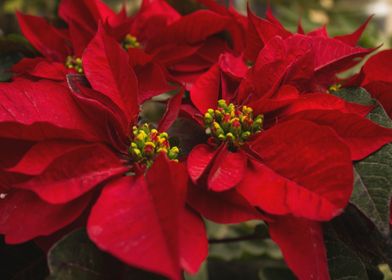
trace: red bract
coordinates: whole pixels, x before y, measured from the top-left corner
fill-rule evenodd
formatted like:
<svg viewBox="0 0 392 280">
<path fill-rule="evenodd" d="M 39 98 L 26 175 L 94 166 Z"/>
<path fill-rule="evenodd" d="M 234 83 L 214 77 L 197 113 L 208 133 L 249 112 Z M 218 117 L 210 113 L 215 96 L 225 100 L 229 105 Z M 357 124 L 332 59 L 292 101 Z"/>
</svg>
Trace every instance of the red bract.
<svg viewBox="0 0 392 280">
<path fill-rule="evenodd" d="M 243 207 L 247 203 L 267 213 L 272 237 L 280 246 L 288 264 L 300 279 L 312 279 L 316 275 L 321 279 L 329 279 L 321 228 L 317 221 L 327 221 L 340 214 L 347 204 L 351 194 L 353 181 L 352 161 L 365 157 L 392 140 L 392 132 L 364 118 L 369 109 L 363 106 L 349 103 L 331 95 L 317 93 L 302 95 L 291 85 L 282 85 L 290 74 L 296 75 L 294 66 L 297 61 L 298 48 L 280 47 L 284 41 L 276 36 L 261 50 L 255 65 L 247 71 L 240 59 L 228 54 L 222 55 L 218 63 L 198 79 L 191 91 L 191 99 L 199 112 L 194 115 L 196 119 L 201 116 L 210 138 L 209 143 L 196 146 L 188 157 L 188 171 L 194 184 L 188 197 L 190 204 L 204 215 L 218 222 L 254 219 L 255 214 Z M 221 209 L 231 208 L 231 212 L 216 214 L 217 209 L 204 202 L 220 195 L 224 198 L 217 201 Z M 232 195 L 245 199 L 246 203 L 233 203 Z M 270 54 L 279 53 L 278 59 Z M 302 228 L 294 231 L 294 225 Z M 295 36 L 288 38 L 295 40 Z"/>
<path fill-rule="evenodd" d="M 375 98 L 381 103 L 383 107 L 386 111 L 389 116 L 392 117 L 392 79 L 388 72 L 392 61 L 392 50 L 385 50 L 371 57 L 365 64 L 358 75 L 352 78 L 348 85 L 355 86 L 359 86 L 363 87 Z"/>
<path fill-rule="evenodd" d="M 0 137 L 2 152 L 7 154 L 6 160 L 0 162 L 0 189 L 2 193 L 0 203 L 0 230 L 8 243 L 20 243 L 39 236 L 51 234 L 72 222 L 92 205 L 88 220 L 87 229 L 89 236 L 98 246 L 130 265 L 156 272 L 172 279 L 181 279 L 181 268 L 194 273 L 207 255 L 207 242 L 203 223 L 199 216 L 184 206 L 188 179 L 185 165 L 175 162 L 178 151 L 178 147 L 170 147 L 167 134 L 156 130 L 147 124 L 138 124 L 139 105 L 138 83 L 134 70 L 128 63 L 127 54 L 116 41 L 100 29 L 86 49 L 84 71 L 93 89 L 84 86 L 85 81 L 82 76 L 67 76 L 72 92 L 64 84 L 42 80 L 37 82 L 19 78 L 11 83 L 1 85 L 0 90 Z M 97 201 L 91 200 L 95 195 L 99 196 Z M 162 127 L 171 125 L 166 123 Z"/>
</svg>

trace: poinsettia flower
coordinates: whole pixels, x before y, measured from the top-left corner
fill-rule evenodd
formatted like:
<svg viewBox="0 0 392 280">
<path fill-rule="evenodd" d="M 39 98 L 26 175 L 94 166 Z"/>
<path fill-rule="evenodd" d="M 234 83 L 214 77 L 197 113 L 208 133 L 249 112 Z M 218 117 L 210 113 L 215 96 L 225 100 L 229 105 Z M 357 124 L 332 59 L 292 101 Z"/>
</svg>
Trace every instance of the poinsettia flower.
<svg viewBox="0 0 392 280">
<path fill-rule="evenodd" d="M 229 47 L 225 40 L 216 35 L 226 30 L 231 31 L 229 26 L 230 22 L 228 18 L 213 11 L 203 10 L 199 10 L 187 15 L 182 16 L 168 4 L 162 0 L 144 0 L 139 11 L 130 18 L 124 18 L 111 24 L 107 24 L 107 28 L 110 34 L 123 44 L 124 48 L 128 49 L 131 61 L 140 66 L 157 63 L 167 70 L 174 79 L 187 85 L 192 83 L 199 75 L 207 70 L 211 65 L 215 63 L 220 53 L 228 49 Z M 143 57 L 143 60 L 135 59 L 135 56 Z"/>
<path fill-rule="evenodd" d="M 388 73 L 390 64 L 392 61 L 392 50 L 386 50 L 378 53 L 370 58 L 365 64 L 362 68 L 359 74 L 351 78 L 346 84 L 348 86 L 360 86 L 364 88 L 375 98 L 379 101 L 389 116 L 392 117 L 392 79 Z"/>
<path fill-rule="evenodd" d="M 99 22 L 108 20 L 116 17 L 113 11 L 99 0 L 84 0 L 80 1 L 68 0 L 62 0 L 59 5 L 59 12 L 60 18 L 66 22 L 68 28 L 60 28 L 51 24 L 45 19 L 41 17 L 17 13 L 17 18 L 22 32 L 27 39 L 43 57 L 25 58 L 15 65 L 12 70 L 17 74 L 25 74 L 41 78 L 63 81 L 67 73 L 82 73 L 83 71 L 81 56 L 85 48 L 95 34 L 97 30 Z"/>
<path fill-rule="evenodd" d="M 194 115 L 210 137 L 208 142 L 195 146 L 187 160 L 189 174 L 193 181 L 188 196 L 190 205 L 205 216 L 218 222 L 236 222 L 257 217 L 255 212 L 250 211 L 249 205 L 257 208 L 270 225 L 271 236 L 280 246 L 288 264 L 300 279 L 313 279 L 316 275 L 321 279 L 329 279 L 320 221 L 327 221 L 340 214 L 348 203 L 353 185 L 352 162 L 367 156 L 392 140 L 392 131 L 379 126 L 363 117 L 369 112 L 367 107 L 350 103 L 331 95 L 320 93 L 301 95 L 293 85 L 282 85 L 282 81 L 290 72 L 295 56 L 289 57 L 283 51 L 280 59 L 273 60 L 269 53 L 267 44 L 260 54 L 253 68 L 239 67 L 241 59 L 228 54 L 223 55 L 218 63 L 196 81 L 190 93 L 191 100 L 198 111 Z M 231 209 L 217 215 L 217 207 L 205 202 L 215 200 L 220 209 Z M 281 43 L 282 39 L 278 38 L 270 40 L 273 44 Z"/>
<path fill-rule="evenodd" d="M 336 83 L 341 81 L 335 76 L 359 63 L 359 58 L 362 58 L 374 50 L 356 46 L 371 17 L 355 31 L 351 34 L 337 36 L 332 38 L 328 34 L 325 26 L 312 31 L 305 34 L 302 27 L 300 25 L 297 33 L 293 33 L 285 29 L 281 23 L 274 16 L 270 8 L 267 7 L 266 18 L 261 18 L 254 15 L 248 6 L 247 25 L 245 28 L 244 24 L 233 16 L 231 18 L 231 24 L 236 26 L 245 34 L 246 40 L 242 50 L 243 58 L 247 63 L 254 64 L 258 59 L 259 53 L 270 45 L 270 51 L 271 60 L 282 59 L 293 60 L 295 57 L 298 61 L 294 72 L 301 75 L 301 77 L 292 77 L 294 73 L 288 73 L 291 77 L 286 78 L 290 79 L 296 78 L 297 82 L 296 86 L 302 92 L 326 92 L 328 88 Z M 232 14 L 231 10 L 217 4 L 213 4 L 211 0 L 197 0 L 209 8 L 222 14 Z M 284 53 L 291 53 L 291 57 L 284 57 Z M 271 41 L 275 41 L 275 46 L 271 47 Z"/>
<path fill-rule="evenodd" d="M 112 254 L 127 264 L 161 274 L 171 279 L 182 279 L 181 268 L 191 273 L 196 272 L 207 253 L 207 243 L 204 225 L 200 217 L 185 205 L 188 176 L 184 164 L 178 161 L 178 148 L 170 145 L 167 133 L 156 129 L 150 124 L 139 123 L 139 94 L 138 81 L 134 71 L 128 62 L 128 55 L 118 43 L 103 32 L 98 32 L 85 51 L 84 75 L 68 75 L 70 91 L 66 84 L 47 80 L 34 81 L 20 77 L 9 83 L 0 85 L 0 128 L 1 151 L 7 155 L 0 163 L 0 232 L 8 243 L 19 243 L 41 236 L 49 235 L 63 228 L 79 217 L 82 212 L 90 211 L 86 228 L 91 240 L 101 249 Z M 93 88 L 87 87 L 86 76 Z M 165 121 L 174 121 L 172 116 Z M 168 127 L 167 122 L 160 127 Z"/>
</svg>

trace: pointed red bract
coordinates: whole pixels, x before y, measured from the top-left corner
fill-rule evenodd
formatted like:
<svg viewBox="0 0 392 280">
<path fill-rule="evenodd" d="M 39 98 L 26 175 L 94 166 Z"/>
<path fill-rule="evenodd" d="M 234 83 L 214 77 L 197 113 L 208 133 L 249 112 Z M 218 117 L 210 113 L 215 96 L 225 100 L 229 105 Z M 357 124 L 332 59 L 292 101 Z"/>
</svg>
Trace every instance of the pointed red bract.
<svg viewBox="0 0 392 280">
<path fill-rule="evenodd" d="M 181 242 L 185 242 L 180 231 L 184 216 L 183 216 L 185 197 L 185 184 L 187 179 L 185 171 L 180 164 L 169 162 L 163 157 L 159 157 L 148 172 L 146 178 L 140 177 L 136 179 L 125 177 L 114 182 L 104 190 L 92 211 L 88 224 L 88 232 L 91 239 L 102 249 L 111 253 L 130 265 L 162 274 L 172 279 L 181 279 L 180 273 L 181 257 Z M 188 266 L 194 268 L 195 263 L 185 256 L 186 261 L 191 261 Z M 204 258 L 205 250 L 197 250 Z M 196 257 L 196 267 L 199 262 Z M 150 254 L 151 250 L 154 250 L 154 254 Z"/>
<path fill-rule="evenodd" d="M 190 177 L 193 181 L 195 183 L 202 177 L 204 173 L 210 165 L 212 160 L 213 160 L 217 153 L 217 151 L 213 148 L 207 145 L 201 144 L 192 149 L 191 153 L 188 155 L 187 166 Z"/>
<path fill-rule="evenodd" d="M 69 24 L 71 23 L 75 23 L 79 26 L 85 30 L 94 34 L 97 28 L 97 23 L 101 20 L 104 22 L 106 19 L 115 15 L 113 11 L 99 0 L 61 0 L 59 7 L 59 16 L 63 19 Z"/>
<path fill-rule="evenodd" d="M 323 126 L 331 127 L 339 136 L 344 143 L 350 148 L 352 160 L 361 160 L 379 149 L 386 144 L 392 142 L 392 130 L 382 127 L 371 121 L 353 114 L 346 114 L 336 111 L 324 111 L 319 110 L 315 111 L 307 111 L 301 112 L 290 117 L 290 119 L 308 120 Z"/>
<path fill-rule="evenodd" d="M 179 93 L 178 93 L 168 101 L 165 113 L 160 122 L 158 126 L 158 131 L 167 131 L 175 121 L 178 117 L 180 111 L 180 107 L 182 102 L 182 99 L 184 94 L 184 90 L 182 87 Z"/>
<path fill-rule="evenodd" d="M 269 213 L 281 215 L 288 214 L 314 220 L 328 220 L 341 213 L 343 209 L 347 204 L 352 191 L 353 181 L 353 175 L 350 151 L 335 135 L 331 129 L 313 124 L 307 121 L 289 121 L 276 126 L 259 135 L 250 146 L 259 157 L 262 163 L 256 164 L 244 178 L 237 190 L 249 201 L 254 205 L 259 207 Z"/>
<path fill-rule="evenodd" d="M 232 152 L 228 150 L 225 145 L 223 148 L 219 150 L 217 154 L 209 171 L 208 179 L 207 180 L 208 188 L 216 192 L 225 191 L 234 187 L 241 181 L 244 175 L 246 169 L 247 161 L 247 156 L 240 151 Z"/>
<path fill-rule="evenodd" d="M 69 93 L 68 89 L 63 85 L 46 81 L 35 82 L 23 79 L 19 79 L 11 83 L 3 83 L 0 87 L 0 136 L 3 137 L 21 139 L 38 140 L 58 138 L 92 140 L 97 139 L 99 133 L 80 110 L 78 106 Z"/>
<path fill-rule="evenodd" d="M 20 27 L 22 31 L 25 36 L 36 49 L 49 59 L 57 61 L 65 61 L 66 56 L 71 52 L 67 46 L 66 38 L 54 27 L 50 25 L 47 21 L 42 18 L 34 16 L 26 15 L 18 12 L 17 16 Z"/>
<path fill-rule="evenodd" d="M 16 185 L 16 187 L 31 190 L 38 194 L 44 200 L 50 203 L 65 203 L 77 198 L 95 187 L 100 183 L 114 176 L 125 173 L 127 169 L 119 158 L 103 145 L 94 144 L 78 147 L 60 156 L 51 163 L 42 173 L 23 183 Z M 28 158 L 33 155 L 28 153 L 24 160 L 33 162 L 34 158 Z"/>
<path fill-rule="evenodd" d="M 213 12 L 205 10 L 201 10 L 185 16 L 174 22 L 168 27 L 162 31 L 159 35 L 151 40 L 150 44 L 157 47 L 157 44 L 180 43 L 194 44 L 199 42 L 214 34 L 224 30 L 228 22 L 227 18 Z"/>
<path fill-rule="evenodd" d="M 193 103 L 200 112 L 205 113 L 210 108 L 214 109 L 216 106 L 216 100 L 217 102 L 220 86 L 220 78 L 221 80 L 220 70 L 218 65 L 214 65 L 205 73 L 198 78 L 192 88 L 190 92 L 190 96 Z"/>
<path fill-rule="evenodd" d="M 392 59 L 392 50 L 386 50 L 380 52 L 372 57 L 367 61 L 363 67 L 359 76 L 357 77 L 359 81 L 354 81 L 354 85 L 363 87 L 375 98 L 379 101 L 386 111 L 389 116 L 392 117 L 392 79 L 390 74 L 389 76 L 390 66 Z"/>
<path fill-rule="evenodd" d="M 2 191 L 0 188 L 0 192 L 7 194 L 4 198 L 0 200 L 0 233 L 5 235 L 5 241 L 10 244 L 20 243 L 28 241 L 39 236 L 47 235 L 51 234 L 69 224 L 77 218 L 87 206 L 90 200 L 90 196 L 84 196 L 68 204 L 50 204 L 42 200 L 32 192 L 23 190 L 12 190 Z"/>
<path fill-rule="evenodd" d="M 207 258 L 208 252 L 208 241 L 206 237 L 207 234 L 203 219 L 196 213 L 192 210 L 186 208 L 185 210 L 180 218 L 180 259 L 181 267 L 189 273 L 193 274 L 197 273 L 203 261 Z"/>
<path fill-rule="evenodd" d="M 310 280 L 314 279 L 323 280 L 330 280 L 329 274 L 326 251 L 323 238 L 322 228 L 320 223 L 302 219 L 287 216 L 277 218 L 276 221 L 269 223 L 269 230 L 271 238 L 277 243 L 282 251 L 285 260 L 287 264 L 293 271 L 300 280 Z"/>
<path fill-rule="evenodd" d="M 251 205 L 238 193 L 233 189 L 223 192 L 216 192 L 208 190 L 198 185 L 190 185 L 188 191 L 188 202 L 191 206 L 193 208 L 208 219 L 217 223 L 227 223 L 231 224 L 243 222 L 255 219 L 261 219 L 268 220 Z"/>
<path fill-rule="evenodd" d="M 128 62 L 127 54 L 115 40 L 107 35 L 102 27 L 100 27 L 97 34 L 86 49 L 83 58 L 83 64 L 84 72 L 92 87 L 109 98 L 120 108 L 126 113 L 129 121 L 134 121 L 139 111 L 138 94 L 138 82 L 135 74 Z"/>
<path fill-rule="evenodd" d="M 367 18 L 367 19 L 359 28 L 352 33 L 351 34 L 336 36 L 335 39 L 337 39 L 347 44 L 352 46 L 356 46 L 360 38 L 367 27 L 370 21 L 372 20 L 373 16 L 374 15 L 372 15 Z"/>
</svg>

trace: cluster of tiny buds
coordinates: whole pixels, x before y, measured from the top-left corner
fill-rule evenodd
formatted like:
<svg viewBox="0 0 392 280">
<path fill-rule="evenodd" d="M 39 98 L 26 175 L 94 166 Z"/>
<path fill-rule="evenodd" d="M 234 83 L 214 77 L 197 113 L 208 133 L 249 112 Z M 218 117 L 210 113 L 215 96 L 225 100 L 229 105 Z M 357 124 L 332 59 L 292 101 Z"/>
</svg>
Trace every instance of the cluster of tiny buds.
<svg viewBox="0 0 392 280">
<path fill-rule="evenodd" d="M 83 74 L 83 72 L 82 59 L 80 58 L 75 57 L 71 56 L 67 56 L 66 60 L 65 65 L 68 69 L 74 69 L 77 73 L 82 74 Z"/>
<path fill-rule="evenodd" d="M 127 49 L 134 48 L 139 48 L 140 46 L 140 44 L 135 36 L 130 35 L 132 34 L 127 34 L 123 40 L 122 44 L 123 48 L 127 50 Z"/>
<path fill-rule="evenodd" d="M 342 87 L 342 85 L 338 83 L 332 85 L 328 88 L 328 92 L 330 92 L 330 93 L 339 91 Z"/>
<path fill-rule="evenodd" d="M 263 115 L 258 115 L 254 117 L 252 108 L 245 106 L 237 107 L 232 103 L 227 104 L 226 100 L 220 99 L 218 103 L 217 109 L 209 109 L 204 115 L 204 122 L 206 129 L 206 133 L 211 136 L 213 141 L 217 143 L 227 142 L 230 147 L 238 147 L 240 146 L 253 135 L 261 131 L 263 126 Z"/>
<path fill-rule="evenodd" d="M 159 153 L 165 153 L 169 159 L 176 161 L 179 153 L 179 149 L 177 146 L 171 147 L 168 138 L 168 134 L 165 132 L 160 133 L 155 129 L 150 127 L 150 125 L 146 123 L 140 126 L 134 126 L 133 128 L 130 147 L 129 148 L 130 157 L 132 162 L 143 164 L 150 168 L 154 160 Z"/>
</svg>

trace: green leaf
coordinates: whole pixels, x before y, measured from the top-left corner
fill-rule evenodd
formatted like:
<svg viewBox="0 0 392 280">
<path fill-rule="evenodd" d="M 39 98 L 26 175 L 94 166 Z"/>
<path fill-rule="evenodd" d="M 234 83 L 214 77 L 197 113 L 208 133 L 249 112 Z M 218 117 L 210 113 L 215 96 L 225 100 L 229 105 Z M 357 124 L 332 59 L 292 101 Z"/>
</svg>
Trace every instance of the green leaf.
<svg viewBox="0 0 392 280">
<path fill-rule="evenodd" d="M 20 59 L 20 56 L 16 54 L 17 55 L 9 55 L 4 57 L 0 57 L 0 82 L 5 82 L 10 80 L 12 76 L 12 74 L 9 70 L 12 66 L 14 64 Z"/>
<path fill-rule="evenodd" d="M 331 279 L 351 279 L 370 280 L 382 278 L 382 274 L 378 268 L 378 265 L 383 263 L 392 264 L 392 247 L 389 239 L 383 237 L 381 233 L 374 226 L 355 206 L 349 205 L 343 214 L 339 216 L 324 226 L 324 234 L 327 251 L 328 261 Z"/>
<path fill-rule="evenodd" d="M 350 201 L 354 205 L 365 214 L 364 215 L 370 219 L 384 236 L 388 236 L 390 229 L 389 223 L 390 209 L 390 202 L 392 195 L 392 144 L 387 144 L 379 150 L 371 155 L 355 164 L 356 175 L 353 194 Z M 377 106 L 369 114 L 367 118 L 380 125 L 388 128 L 392 128 L 392 121 L 388 116 L 380 104 L 375 100 L 362 88 L 349 88 L 333 93 L 336 95 L 348 101 L 366 105 L 372 105 Z"/>
<path fill-rule="evenodd" d="M 165 278 L 140 270 L 129 267 L 113 257 L 99 250 L 89 239 L 84 229 L 80 229 L 69 234 L 55 244 L 48 253 L 48 263 L 50 274 L 48 279 L 59 280 L 65 280 L 82 279 L 86 280 L 119 279 L 147 279 L 156 280 Z"/>
<path fill-rule="evenodd" d="M 354 250 L 353 250 L 342 241 L 337 234 L 334 229 L 331 225 L 325 227 L 324 232 L 325 243 L 327 248 L 327 255 L 330 275 L 331 279 L 354 280 L 369 280 L 366 270 L 366 267 Z"/>
</svg>

